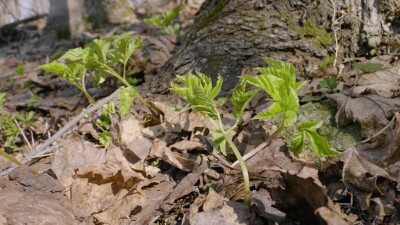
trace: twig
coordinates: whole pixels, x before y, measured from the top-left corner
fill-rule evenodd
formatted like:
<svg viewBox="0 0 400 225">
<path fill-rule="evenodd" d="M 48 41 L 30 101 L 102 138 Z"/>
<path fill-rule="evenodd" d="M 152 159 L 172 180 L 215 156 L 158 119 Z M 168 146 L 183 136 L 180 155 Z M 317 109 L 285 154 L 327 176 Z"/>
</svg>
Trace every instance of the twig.
<svg viewBox="0 0 400 225">
<path fill-rule="evenodd" d="M 331 3 L 333 7 L 332 24 L 332 26 L 331 26 L 334 33 L 335 45 L 335 57 L 333 65 L 333 67 L 336 67 L 338 54 L 339 50 L 339 46 L 338 41 L 337 34 L 335 26 L 336 25 L 338 20 L 336 20 L 336 4 L 335 0 L 330 0 Z"/>
<path fill-rule="evenodd" d="M 98 101 L 93 105 L 87 109 L 85 109 L 77 116 L 73 119 L 56 133 L 52 137 L 42 144 L 38 146 L 32 151 L 22 160 L 21 161 L 23 164 L 29 162 L 31 159 L 40 155 L 46 154 L 50 152 L 55 149 L 51 148 L 47 149 L 48 145 L 49 146 L 74 126 L 81 120 L 84 118 L 85 114 L 89 114 L 94 112 L 99 109 L 105 104 L 117 98 L 122 89 L 123 88 L 118 88 L 115 92 L 108 96 Z M 2 172 L 1 175 L 6 175 L 16 168 L 16 166 L 8 169 Z"/>
<path fill-rule="evenodd" d="M 21 128 L 17 120 L 15 119 L 14 118 L 14 122 L 19 130 L 24 140 L 28 146 L 31 151 L 33 150 L 31 145 L 26 136 L 23 129 Z"/>
<path fill-rule="evenodd" d="M 371 140 L 373 140 L 379 136 L 387 130 L 394 122 L 396 118 L 396 116 L 393 116 L 393 117 L 389 123 L 383 128 L 375 134 L 373 136 L 369 137 L 366 139 L 361 141 L 361 143 L 365 143 Z"/>
</svg>

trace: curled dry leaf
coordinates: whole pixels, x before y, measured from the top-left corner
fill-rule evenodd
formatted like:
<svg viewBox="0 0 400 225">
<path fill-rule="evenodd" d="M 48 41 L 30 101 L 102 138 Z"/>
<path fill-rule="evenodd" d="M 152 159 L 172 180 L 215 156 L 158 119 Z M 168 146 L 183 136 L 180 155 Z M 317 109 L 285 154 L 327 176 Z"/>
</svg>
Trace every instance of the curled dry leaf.
<svg viewBox="0 0 400 225">
<path fill-rule="evenodd" d="M 371 204 L 371 197 L 377 197 L 389 207 L 388 209 L 383 209 L 387 212 L 391 211 L 390 207 L 393 205 L 394 201 L 393 195 L 395 190 L 394 189 L 396 185 L 396 179 L 392 177 L 383 169 L 368 161 L 359 154 L 355 148 L 347 150 L 342 156 L 341 159 L 344 163 L 343 170 L 343 181 L 347 188 L 355 195 L 361 210 L 366 210 L 370 208 Z"/>
<path fill-rule="evenodd" d="M 346 125 L 352 122 L 357 122 L 361 125 L 362 136 L 366 138 L 371 137 L 388 124 L 389 120 L 387 119 L 393 116 L 394 112 L 400 111 L 400 98 L 391 99 L 387 99 L 376 95 L 369 95 L 361 96 L 356 98 L 352 98 L 340 93 L 330 95 L 328 96 L 337 103 L 338 110 L 336 116 L 336 125 L 341 126 Z"/>
<path fill-rule="evenodd" d="M 364 74 L 362 75 L 357 84 L 358 84 L 354 89 L 354 93 L 357 94 L 367 93 L 376 94 L 388 98 L 396 97 L 400 96 L 400 81 L 398 77 L 398 72 L 400 64 L 398 61 L 397 63 L 390 66 L 389 68 L 372 73 Z"/>
</svg>

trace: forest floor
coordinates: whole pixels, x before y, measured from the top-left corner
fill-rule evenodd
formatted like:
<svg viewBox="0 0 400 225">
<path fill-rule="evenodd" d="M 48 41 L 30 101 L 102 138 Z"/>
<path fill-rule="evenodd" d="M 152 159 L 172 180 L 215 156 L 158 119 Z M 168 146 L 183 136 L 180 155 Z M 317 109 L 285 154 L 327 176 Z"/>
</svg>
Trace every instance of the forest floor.
<svg viewBox="0 0 400 225">
<path fill-rule="evenodd" d="M 0 224 L 257 224 L 400 224 L 400 90 L 397 58 L 393 56 L 381 56 L 370 59 L 371 65 L 382 65 L 381 70 L 363 73 L 356 69 L 350 69 L 336 78 L 337 84 L 331 89 L 321 83 L 323 76 L 309 80 L 300 97 L 303 105 L 312 107 L 306 114 L 317 111 L 318 106 L 307 104 L 334 102 L 333 115 L 324 117 L 325 126 L 334 123 L 333 128 L 350 124 L 358 130 L 350 134 L 355 141 L 349 144 L 338 133 L 339 139 L 332 143 L 343 154 L 330 158 L 318 158 L 309 152 L 295 156 L 289 150 L 283 137 L 274 138 L 255 155 L 246 161 L 250 176 L 251 194 L 249 207 L 243 203 L 243 178 L 239 166 L 232 166 L 235 158 L 226 159 L 215 150 L 209 136 L 210 123 L 198 113 L 185 109 L 188 103 L 169 91 L 170 83 L 176 81 L 172 76 L 164 77 L 158 76 L 159 69 L 180 47 L 185 30 L 191 19 L 181 21 L 181 36 L 161 34 L 160 29 L 141 23 L 104 29 L 80 38 L 37 44 L 36 40 L 26 38 L 0 46 L 0 91 L 9 94 L 0 118 L 0 146 L 25 164 L 15 168 L 15 164 L 4 157 L 0 157 L 0 203 Z M 110 128 L 112 143 L 104 147 L 99 140 L 102 131 L 90 121 L 95 115 L 107 111 L 102 105 L 86 115 L 81 113 L 91 108 L 84 95 L 66 80 L 38 69 L 53 57 L 71 48 L 82 47 L 95 37 L 108 37 L 125 31 L 134 31 L 144 39 L 144 45 L 130 60 L 127 74 L 138 81 L 137 90 L 163 113 L 158 122 L 150 123 L 151 113 L 137 101 L 131 107 L 129 116 L 123 118 L 113 113 Z M 245 154 L 265 142 L 276 127 L 272 121 L 244 119 L 233 140 Z M 116 80 L 108 79 L 102 85 L 87 89 L 97 101 L 119 91 Z M 245 111 L 249 118 L 266 105 L 258 103 L 266 97 L 259 93 Z M 46 150 L 42 145 L 78 117 L 79 121 L 64 132 Z M 221 107 L 221 113 L 228 124 L 231 119 L 229 105 Z M 180 12 L 190 19 L 198 9 L 188 8 Z M 110 98 L 118 107 L 119 99 Z M 342 64 L 350 68 L 351 61 Z"/>
</svg>

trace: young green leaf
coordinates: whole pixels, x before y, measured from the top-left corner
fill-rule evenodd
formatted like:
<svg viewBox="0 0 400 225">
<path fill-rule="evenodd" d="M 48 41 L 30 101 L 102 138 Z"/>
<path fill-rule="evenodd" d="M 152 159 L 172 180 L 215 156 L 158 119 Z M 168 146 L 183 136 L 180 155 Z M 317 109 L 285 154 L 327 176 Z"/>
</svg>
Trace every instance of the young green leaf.
<svg viewBox="0 0 400 225">
<path fill-rule="evenodd" d="M 327 140 L 316 131 L 322 124 L 322 122 L 305 122 L 298 126 L 298 130 L 293 136 L 291 143 L 291 149 L 293 153 L 297 155 L 302 152 L 305 144 L 306 136 L 309 138 L 315 152 L 319 156 L 334 156 L 339 154 L 335 150 L 331 149 Z"/>
<path fill-rule="evenodd" d="M 296 155 L 300 154 L 303 151 L 306 139 L 306 134 L 304 130 L 299 130 L 293 135 L 291 140 L 290 143 L 290 150 Z"/>
<path fill-rule="evenodd" d="M 282 85 L 283 81 L 284 80 L 280 78 L 275 76 L 271 76 L 267 74 L 262 73 L 261 75 L 253 76 L 247 75 L 243 75 L 242 78 L 249 83 L 256 86 L 261 88 L 269 94 L 275 101 L 279 101 L 280 99 L 279 91 L 278 90 L 281 85 Z M 261 71 L 262 69 L 263 68 L 258 69 Z"/>
<path fill-rule="evenodd" d="M 30 92 L 31 96 L 30 97 L 27 101 L 28 106 L 32 106 L 37 103 L 40 102 L 40 97 L 32 92 Z"/>
<path fill-rule="evenodd" d="M 127 87 L 121 90 L 120 95 L 120 114 L 123 116 L 127 115 L 129 113 L 131 105 L 137 93 L 135 87 L 131 86 L 132 87 Z"/>
<path fill-rule="evenodd" d="M 176 7 L 160 15 L 156 15 L 150 18 L 143 19 L 146 24 L 149 24 L 162 28 L 166 27 L 171 24 L 172 21 L 178 16 L 180 11 L 180 7 Z"/>
<path fill-rule="evenodd" d="M 259 90 L 258 89 L 254 89 L 249 91 L 246 91 L 246 81 L 242 80 L 234 89 L 230 100 L 233 106 L 233 111 L 232 113 L 234 117 L 237 121 L 240 120 L 241 117 L 245 109 L 250 101 L 255 95 Z"/>
<path fill-rule="evenodd" d="M 335 89 L 337 86 L 337 81 L 335 77 L 324 77 L 320 82 L 321 87 L 323 88 L 327 88 L 331 90 Z"/>
<path fill-rule="evenodd" d="M 214 120 L 219 118 L 219 112 L 217 111 L 213 102 L 214 98 L 218 95 L 221 89 L 222 83 L 222 77 L 218 77 L 216 85 L 213 89 L 212 84 L 212 79 L 199 72 L 198 71 L 196 75 L 191 73 L 187 75 L 183 76 L 177 76 L 178 80 L 182 83 L 183 87 L 177 84 L 171 84 L 171 90 L 183 97 L 190 103 L 192 108 L 197 111 L 201 113 L 207 117 Z"/>
<path fill-rule="evenodd" d="M 97 60 L 100 62 L 104 63 L 106 61 L 106 57 L 111 45 L 111 41 L 103 39 L 97 39 L 93 41 L 92 49 L 93 53 L 97 56 Z"/>
<path fill-rule="evenodd" d="M 75 48 L 68 51 L 59 59 L 64 60 L 68 63 L 73 62 L 80 62 L 84 64 L 87 62 L 90 51 L 88 48 L 82 49 L 80 46 L 79 48 Z"/>
<path fill-rule="evenodd" d="M 339 153 L 334 150 L 330 148 L 328 141 L 322 136 L 316 132 L 314 131 L 306 131 L 308 137 L 309 137 L 314 150 L 318 156 L 335 156 L 339 154 Z"/>
<path fill-rule="evenodd" d="M 369 62 L 365 63 L 356 63 L 352 64 L 353 68 L 358 69 L 364 72 L 365 73 L 373 73 L 378 71 L 382 69 L 383 65 L 384 64 L 376 63 L 372 63 Z"/>
<path fill-rule="evenodd" d="M 218 130 L 214 130 L 210 132 L 212 133 L 211 134 L 213 139 L 214 144 L 217 146 L 219 151 L 225 156 L 227 156 L 226 148 L 227 142 L 222 131 Z"/>
<path fill-rule="evenodd" d="M 15 70 L 16 73 L 21 76 L 22 75 L 24 74 L 25 69 L 23 64 L 22 64 L 18 65 L 18 66 Z"/>
<path fill-rule="evenodd" d="M 112 141 L 110 131 L 103 131 L 99 136 L 98 141 L 99 141 L 101 146 L 106 147 L 110 144 L 112 143 Z"/>
<path fill-rule="evenodd" d="M 4 92 L 0 92 L 0 113 L 1 113 L 4 107 L 4 103 L 5 103 L 7 95 L 8 94 Z"/>
<path fill-rule="evenodd" d="M 67 70 L 67 68 L 65 64 L 56 62 L 52 62 L 40 66 L 41 69 L 47 72 L 49 72 L 59 76 L 63 77 L 65 73 Z"/>
</svg>

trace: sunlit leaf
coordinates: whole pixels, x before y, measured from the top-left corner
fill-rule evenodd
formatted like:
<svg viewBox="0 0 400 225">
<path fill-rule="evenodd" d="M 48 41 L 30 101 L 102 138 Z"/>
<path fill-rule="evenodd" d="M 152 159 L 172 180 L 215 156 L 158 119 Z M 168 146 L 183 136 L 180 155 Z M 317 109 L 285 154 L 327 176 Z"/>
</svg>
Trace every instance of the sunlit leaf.
<svg viewBox="0 0 400 225">
<path fill-rule="evenodd" d="M 218 130 L 215 130 L 211 132 L 211 133 L 213 140 L 214 144 L 217 146 L 219 151 L 225 156 L 227 156 L 226 148 L 227 142 L 225 137 L 223 133 L 224 132 L 222 132 Z"/>
<path fill-rule="evenodd" d="M 67 68 L 65 64 L 56 62 L 52 62 L 40 66 L 41 69 L 48 72 L 52 73 L 59 76 L 64 76 L 65 71 L 66 73 Z"/>
<path fill-rule="evenodd" d="M 316 132 L 310 131 L 306 131 L 307 136 L 310 138 L 310 141 L 316 154 L 319 156 L 335 156 L 339 154 L 338 152 L 332 149 L 329 145 L 328 141 L 322 136 Z"/>
<path fill-rule="evenodd" d="M 232 113 L 236 120 L 240 119 L 245 109 L 250 101 L 258 91 L 258 89 L 254 89 L 249 91 L 246 91 L 246 81 L 242 80 L 234 89 L 230 100 L 233 106 L 233 111 Z"/>
<path fill-rule="evenodd" d="M 267 111 L 263 112 L 260 113 L 255 116 L 254 119 L 262 119 L 271 118 L 278 115 L 278 114 L 283 112 L 283 110 L 280 102 L 274 102 L 268 109 Z"/>
<path fill-rule="evenodd" d="M 292 138 L 290 142 L 290 150 L 296 155 L 300 154 L 303 151 L 305 143 L 306 138 L 305 131 L 301 130 L 297 132 L 292 136 Z"/>
<path fill-rule="evenodd" d="M 123 116 L 127 115 L 129 113 L 131 105 L 133 101 L 136 94 L 136 90 L 135 87 L 131 86 L 132 87 L 127 87 L 121 90 L 120 95 L 120 114 Z"/>
</svg>

